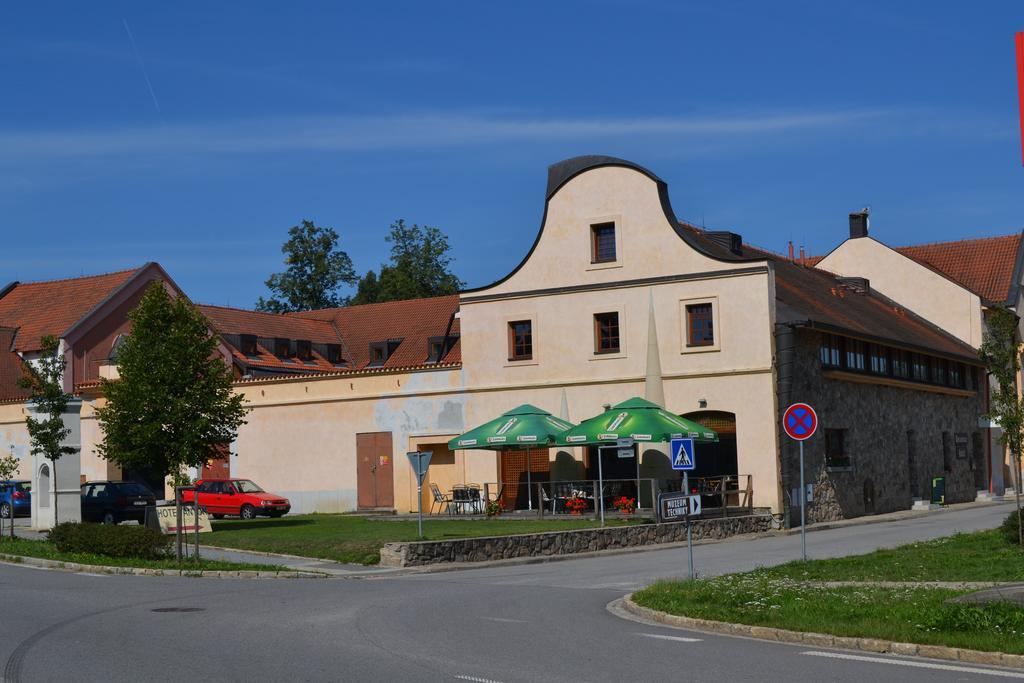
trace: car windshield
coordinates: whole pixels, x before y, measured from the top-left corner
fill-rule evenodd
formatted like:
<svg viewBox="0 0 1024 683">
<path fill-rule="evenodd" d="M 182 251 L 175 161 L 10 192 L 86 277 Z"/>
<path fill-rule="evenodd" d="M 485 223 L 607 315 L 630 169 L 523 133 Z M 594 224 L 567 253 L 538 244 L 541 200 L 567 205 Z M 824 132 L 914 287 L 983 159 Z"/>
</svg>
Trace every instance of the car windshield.
<svg viewBox="0 0 1024 683">
<path fill-rule="evenodd" d="M 248 480 L 238 480 L 233 483 L 238 492 L 243 493 L 254 493 L 263 492 L 263 489 L 254 483 Z"/>
<path fill-rule="evenodd" d="M 14 485 L 16 490 L 22 492 L 31 492 L 31 482 L 18 482 Z"/>
<path fill-rule="evenodd" d="M 117 485 L 117 490 L 120 495 L 147 496 L 153 496 L 153 493 L 147 488 L 137 483 L 123 483 Z"/>
</svg>

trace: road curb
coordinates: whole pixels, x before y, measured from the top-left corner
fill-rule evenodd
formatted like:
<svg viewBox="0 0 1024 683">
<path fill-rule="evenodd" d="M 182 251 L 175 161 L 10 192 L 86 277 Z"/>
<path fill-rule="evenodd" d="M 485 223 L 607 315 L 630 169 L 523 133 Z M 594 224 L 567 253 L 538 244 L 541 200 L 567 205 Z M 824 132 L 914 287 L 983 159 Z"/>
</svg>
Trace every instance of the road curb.
<svg viewBox="0 0 1024 683">
<path fill-rule="evenodd" d="M 15 566 L 24 566 L 76 573 L 100 573 L 112 575 L 155 576 L 175 576 L 196 578 L 243 579 L 287 579 L 310 578 L 330 578 L 325 574 L 311 572 L 293 571 L 278 572 L 247 570 L 180 570 L 94 565 L 45 559 L 4 553 L 0 553 L 0 563 Z"/>
<path fill-rule="evenodd" d="M 640 606 L 633 601 L 631 593 L 617 601 L 623 610 L 639 620 L 657 625 L 772 641 L 814 647 L 822 647 L 906 656 L 912 656 L 961 662 L 1024 669 L 1024 656 L 997 652 L 981 651 L 943 646 L 906 643 L 869 638 L 835 636 L 828 634 L 794 631 L 761 626 L 753 626 L 674 615 Z"/>
</svg>

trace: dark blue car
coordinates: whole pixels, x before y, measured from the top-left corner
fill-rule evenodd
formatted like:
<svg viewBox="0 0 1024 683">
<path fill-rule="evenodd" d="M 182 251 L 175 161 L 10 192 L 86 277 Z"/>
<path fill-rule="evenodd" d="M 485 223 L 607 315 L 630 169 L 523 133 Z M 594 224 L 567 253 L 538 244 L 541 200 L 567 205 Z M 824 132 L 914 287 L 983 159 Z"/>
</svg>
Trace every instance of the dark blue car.
<svg viewBox="0 0 1024 683">
<path fill-rule="evenodd" d="M 0 518 L 11 518 L 13 512 L 13 516 L 31 516 L 31 484 L 27 481 L 6 480 L 0 482 Z"/>
</svg>

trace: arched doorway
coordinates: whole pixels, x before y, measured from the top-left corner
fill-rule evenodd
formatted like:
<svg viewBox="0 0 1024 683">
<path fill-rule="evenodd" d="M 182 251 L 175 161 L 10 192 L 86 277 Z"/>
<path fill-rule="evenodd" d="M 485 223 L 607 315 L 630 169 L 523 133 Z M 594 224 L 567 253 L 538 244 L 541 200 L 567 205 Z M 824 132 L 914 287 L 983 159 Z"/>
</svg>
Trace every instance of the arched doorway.
<svg viewBox="0 0 1024 683">
<path fill-rule="evenodd" d="M 48 464 L 44 464 L 40 466 L 38 473 L 38 485 L 32 492 L 33 497 L 37 498 L 37 503 L 40 508 L 50 508 L 51 489 L 50 474 L 50 469 Z"/>
<path fill-rule="evenodd" d="M 690 475 L 697 477 L 709 477 L 738 474 L 736 429 L 736 418 L 734 413 L 723 411 L 704 410 L 687 413 L 681 416 L 716 431 L 719 437 L 718 443 L 696 443 L 696 468 Z"/>
</svg>

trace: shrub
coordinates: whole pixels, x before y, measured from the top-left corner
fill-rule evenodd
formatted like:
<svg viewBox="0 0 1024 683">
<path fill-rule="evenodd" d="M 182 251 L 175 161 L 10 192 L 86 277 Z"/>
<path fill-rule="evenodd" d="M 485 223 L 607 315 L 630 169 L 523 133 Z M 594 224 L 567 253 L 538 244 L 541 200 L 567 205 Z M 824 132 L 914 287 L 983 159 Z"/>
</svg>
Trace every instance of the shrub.
<svg viewBox="0 0 1024 683">
<path fill-rule="evenodd" d="M 1018 545 L 1019 541 L 1019 520 L 1017 512 L 1015 508 L 1008 516 L 1001 526 L 1000 530 L 1007 541 L 1014 545 Z"/>
<path fill-rule="evenodd" d="M 130 557 L 148 559 L 163 557 L 169 551 L 171 538 L 155 530 L 141 526 L 108 525 L 65 522 L 57 525 L 49 532 L 49 539 L 59 552 L 90 553 L 115 557 Z"/>
</svg>

